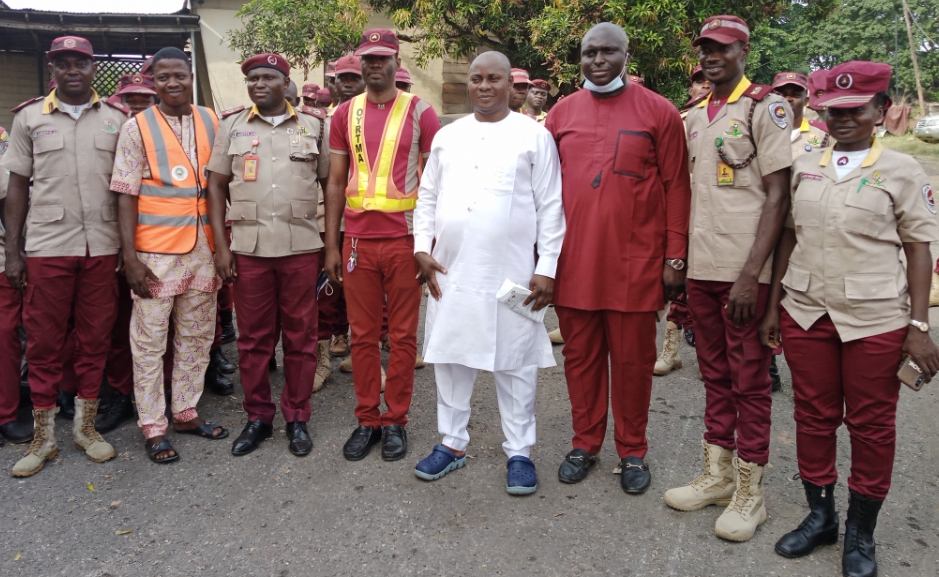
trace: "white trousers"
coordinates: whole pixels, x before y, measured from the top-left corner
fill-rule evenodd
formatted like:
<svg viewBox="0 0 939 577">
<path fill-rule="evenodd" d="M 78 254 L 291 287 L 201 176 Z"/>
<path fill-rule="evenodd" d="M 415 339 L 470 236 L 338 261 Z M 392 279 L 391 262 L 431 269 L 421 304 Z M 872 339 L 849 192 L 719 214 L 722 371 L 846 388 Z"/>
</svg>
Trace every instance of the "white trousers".
<svg viewBox="0 0 939 577">
<path fill-rule="evenodd" d="M 530 457 L 530 448 L 536 443 L 536 424 L 534 412 L 538 369 L 537 364 L 514 370 L 493 372 L 494 376 L 503 432 L 506 438 L 502 446 L 507 457 L 520 456 Z M 467 429 L 471 411 L 470 402 L 478 370 L 460 364 L 434 363 L 437 389 L 438 432 L 443 435 L 442 444 L 458 451 L 465 451 L 470 439 Z"/>
</svg>

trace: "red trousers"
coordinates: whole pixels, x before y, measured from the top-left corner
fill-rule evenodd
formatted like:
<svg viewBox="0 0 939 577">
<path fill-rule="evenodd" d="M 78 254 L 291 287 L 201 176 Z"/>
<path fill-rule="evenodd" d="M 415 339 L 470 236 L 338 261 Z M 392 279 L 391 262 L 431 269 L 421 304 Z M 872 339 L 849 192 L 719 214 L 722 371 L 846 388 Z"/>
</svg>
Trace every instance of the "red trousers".
<svg viewBox="0 0 939 577">
<path fill-rule="evenodd" d="M 561 331 L 565 339 L 563 351 L 565 362 L 564 368 L 570 397 L 574 434 L 571 445 L 594 455 L 600 451 L 606 432 L 608 417 L 608 403 L 612 404 L 616 450 L 620 458 L 631 456 L 644 458 L 648 449 L 646 434 L 656 352 L 656 317 L 654 312 L 627 313 L 609 310 L 591 311 L 555 306 Z"/>
<path fill-rule="evenodd" d="M 27 257 L 28 283 L 24 303 L 23 319 L 28 335 L 27 356 L 32 403 L 36 409 L 54 408 L 63 366 L 62 350 L 65 344 L 69 316 L 73 313 L 75 342 L 74 367 L 77 380 L 77 394 L 83 400 L 97 400 L 111 342 L 111 334 L 117 312 L 117 295 L 116 255 L 92 257 Z"/>
<path fill-rule="evenodd" d="M 16 329 L 21 325 L 22 301 L 22 296 L 20 292 L 12 288 L 5 273 L 0 271 L 0 425 L 16 420 L 19 401 L 19 393 L 21 358 L 21 343 Z"/>
<path fill-rule="evenodd" d="M 133 393 L 133 361 L 130 346 L 130 338 L 129 334 L 133 302 L 130 288 L 124 275 L 117 275 L 118 290 L 116 319 L 111 334 L 111 343 L 107 361 L 107 377 L 110 388 L 125 396 Z"/>
<path fill-rule="evenodd" d="M 771 420 L 771 382 L 769 373 L 772 351 L 760 344 L 758 330 L 765 312 L 770 286 L 760 283 L 755 319 L 745 326 L 737 327 L 726 317 L 726 306 L 733 283 L 688 279 L 687 284 L 687 300 L 692 313 L 696 332 L 696 352 L 706 389 L 705 426 L 705 441 L 735 451 L 742 460 L 764 466 L 768 462 Z"/>
<path fill-rule="evenodd" d="M 392 425 L 406 425 L 414 385 L 414 367 L 417 350 L 417 332 L 422 289 L 417 276 L 419 270 L 413 255 L 413 236 L 385 239 L 357 239 L 357 263 L 353 272 L 343 269 L 343 281 L 351 330 L 351 348 L 357 404 L 355 413 L 360 425 L 367 426 Z M 386 414 L 380 414 L 381 392 L 381 361 L 379 343 L 382 326 L 382 310 L 387 297 L 388 328 L 392 349 L 390 354 L 384 398 L 387 408 Z M 352 239 L 346 235 L 343 246 L 343 268 L 350 257 Z"/>
<path fill-rule="evenodd" d="M 687 304 L 686 296 L 682 295 L 677 299 L 672 301 L 670 305 L 669 310 L 666 316 L 667 321 L 670 321 L 679 327 L 685 329 L 693 327 L 693 321 L 692 316 Z"/>
<path fill-rule="evenodd" d="M 317 252 L 283 257 L 270 258 L 235 255 L 238 274 L 234 281 L 234 300 L 237 311 L 239 364 L 242 385 L 245 393 L 244 408 L 250 420 L 259 420 L 266 424 L 272 423 L 276 410 L 271 393 L 268 366 L 279 336 L 283 339 L 285 385 L 280 397 L 280 405 L 286 422 L 308 421 L 311 415 L 310 399 L 317 365 L 317 314 L 316 287 L 321 255 Z M 276 332 L 278 315 L 280 319 L 281 335 Z"/>
<path fill-rule="evenodd" d="M 780 311 L 780 322 L 785 354 L 792 374 L 795 405 L 794 413 L 797 429 L 797 455 L 801 478 L 820 487 L 837 481 L 836 459 L 837 429 L 844 421 L 850 434 L 851 452 L 851 471 L 847 482 L 850 489 L 872 499 L 883 500 L 889 491 L 894 462 L 896 438 L 896 412 L 901 384 L 896 375 L 902 356 L 901 349 L 907 333 L 906 328 L 843 343 L 827 314 L 817 320 L 808 331 L 803 330 L 784 309 Z"/>
</svg>

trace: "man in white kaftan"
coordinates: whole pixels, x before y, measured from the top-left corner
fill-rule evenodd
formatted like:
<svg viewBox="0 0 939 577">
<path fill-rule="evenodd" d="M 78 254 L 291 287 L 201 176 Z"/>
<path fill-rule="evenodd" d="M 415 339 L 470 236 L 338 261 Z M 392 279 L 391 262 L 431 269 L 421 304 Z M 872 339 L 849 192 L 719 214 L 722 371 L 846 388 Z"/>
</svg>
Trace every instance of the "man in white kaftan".
<svg viewBox="0 0 939 577">
<path fill-rule="evenodd" d="M 534 492 L 532 483 L 512 484 L 513 457 L 524 470 L 536 439 L 534 408 L 538 368 L 556 365 L 544 324 L 515 312 L 495 298 L 505 280 L 531 288 L 535 310 L 546 307 L 553 292 L 553 279 L 565 231 L 559 158 L 553 138 L 542 126 L 521 115 L 508 114 L 508 89 L 511 78 L 504 55 L 490 51 L 478 57 L 471 68 L 470 93 L 476 112 L 443 128 L 436 136 L 422 178 L 414 221 L 415 254 L 434 298 L 428 300 L 423 357 L 434 366 L 438 392 L 438 428 L 444 439 L 416 470 L 418 477 L 433 480 L 462 465 L 469 438 L 470 399 L 478 370 L 493 371 L 505 440 L 503 448 L 510 459 L 507 490 L 515 495 Z"/>
</svg>

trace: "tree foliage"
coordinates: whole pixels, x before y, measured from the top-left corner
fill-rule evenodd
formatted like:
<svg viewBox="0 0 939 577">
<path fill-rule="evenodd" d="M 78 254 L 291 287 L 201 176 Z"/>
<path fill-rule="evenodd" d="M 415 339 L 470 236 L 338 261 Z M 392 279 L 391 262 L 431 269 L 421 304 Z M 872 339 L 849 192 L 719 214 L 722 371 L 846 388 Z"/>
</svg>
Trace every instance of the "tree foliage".
<svg viewBox="0 0 939 577">
<path fill-rule="evenodd" d="M 241 54 L 242 59 L 264 52 L 273 52 L 283 55 L 295 67 L 303 69 L 305 79 L 308 75 L 310 68 L 337 57 L 356 46 L 367 21 L 367 15 L 357 0 L 250 0 L 237 13 L 245 25 L 239 30 L 231 30 L 228 34 L 229 45 Z"/>
</svg>

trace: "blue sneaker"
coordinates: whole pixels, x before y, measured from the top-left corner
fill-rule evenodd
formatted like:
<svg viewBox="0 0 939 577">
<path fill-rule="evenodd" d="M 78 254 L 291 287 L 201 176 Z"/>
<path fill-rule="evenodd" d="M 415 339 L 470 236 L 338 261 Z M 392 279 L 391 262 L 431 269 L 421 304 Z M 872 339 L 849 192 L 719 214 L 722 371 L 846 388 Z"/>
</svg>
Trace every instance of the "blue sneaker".
<svg viewBox="0 0 939 577">
<path fill-rule="evenodd" d="M 440 444 L 434 446 L 433 451 L 429 455 L 419 462 L 415 468 L 414 472 L 417 477 L 429 481 L 440 479 L 450 472 L 463 467 L 466 463 L 466 456 L 457 457 L 452 451 Z"/>
<path fill-rule="evenodd" d="M 507 462 L 507 475 L 506 492 L 512 495 L 526 495 L 534 493 L 537 489 L 537 476 L 534 463 L 528 458 L 523 456 L 513 456 Z"/>
</svg>

